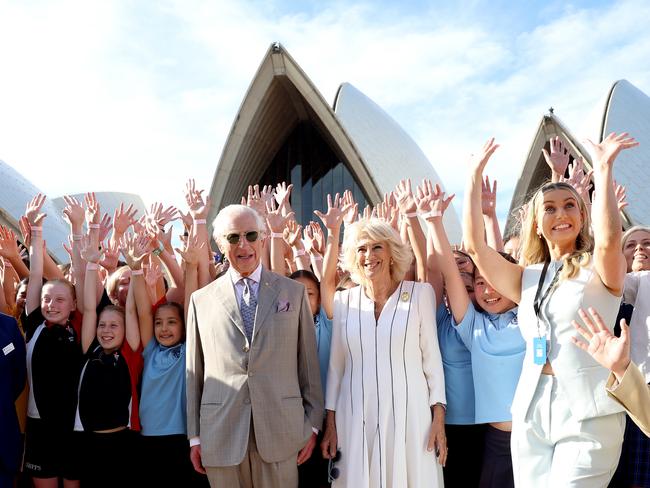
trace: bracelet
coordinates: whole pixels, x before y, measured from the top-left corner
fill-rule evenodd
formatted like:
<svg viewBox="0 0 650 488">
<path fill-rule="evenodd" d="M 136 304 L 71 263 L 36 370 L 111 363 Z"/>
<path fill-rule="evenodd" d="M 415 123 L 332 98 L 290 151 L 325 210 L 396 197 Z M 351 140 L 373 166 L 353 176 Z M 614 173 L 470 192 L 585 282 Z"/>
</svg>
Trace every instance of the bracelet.
<svg viewBox="0 0 650 488">
<path fill-rule="evenodd" d="M 3 263 L 5 268 L 13 268 L 13 267 L 10 261 L 6 259 L 3 259 Z"/>
<path fill-rule="evenodd" d="M 131 275 L 133 276 L 144 275 L 144 271 L 141 269 L 132 269 L 131 271 Z"/>
<path fill-rule="evenodd" d="M 206 224 L 206 219 L 198 219 L 194 220 L 194 223 L 197 224 Z"/>
<path fill-rule="evenodd" d="M 439 210 L 433 210 L 431 211 L 426 213 L 421 216 L 424 218 L 424 219 L 437 217 L 442 217 L 443 213 Z"/>
<path fill-rule="evenodd" d="M 403 217 L 410 218 L 414 218 L 418 216 L 417 212 L 411 212 L 403 214 L 402 213 Z"/>
<path fill-rule="evenodd" d="M 81 241 L 83 240 L 83 236 L 81 235 L 73 234 L 72 236 L 72 240 L 75 241 Z"/>
<path fill-rule="evenodd" d="M 296 257 L 305 256 L 305 254 L 306 254 L 304 249 L 296 249 L 298 250 L 294 250 L 294 256 Z"/>
<path fill-rule="evenodd" d="M 100 228 L 100 224 L 90 223 L 89 225 L 88 223 L 88 228 L 91 229 L 98 229 Z"/>
<path fill-rule="evenodd" d="M 32 232 L 36 231 L 38 232 L 42 231 L 42 226 L 31 226 L 30 228 Z"/>
<path fill-rule="evenodd" d="M 312 258 L 316 261 L 322 261 L 323 259 L 323 257 L 318 255 L 317 256 L 313 256 L 312 254 Z"/>
<path fill-rule="evenodd" d="M 282 239 L 283 237 L 283 233 L 271 232 L 270 234 L 271 238 L 277 238 Z"/>
<path fill-rule="evenodd" d="M 98 267 L 98 263 L 88 262 L 86 268 L 88 270 L 97 270 L 99 266 Z"/>
<path fill-rule="evenodd" d="M 164 247 L 162 246 L 160 246 L 152 251 L 152 254 L 156 256 L 158 256 L 164 251 Z"/>
</svg>

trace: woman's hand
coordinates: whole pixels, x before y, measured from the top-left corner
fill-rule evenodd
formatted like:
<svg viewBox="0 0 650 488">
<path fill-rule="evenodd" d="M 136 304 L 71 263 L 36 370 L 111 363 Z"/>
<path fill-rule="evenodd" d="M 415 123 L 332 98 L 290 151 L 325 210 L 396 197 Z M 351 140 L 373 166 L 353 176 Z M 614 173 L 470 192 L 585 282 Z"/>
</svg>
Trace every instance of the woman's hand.
<svg viewBox="0 0 650 488">
<path fill-rule="evenodd" d="M 335 422 L 332 420 L 330 423 L 329 416 L 329 411 L 328 413 L 328 421 L 326 422 L 326 426 L 323 438 L 320 445 L 323 458 L 328 459 L 334 458 L 336 455 L 338 445 L 337 440 L 337 434 Z"/>
<path fill-rule="evenodd" d="M 617 337 L 607 328 L 598 312 L 594 308 L 589 308 L 590 317 L 582 308 L 578 312 L 587 328 L 583 327 L 573 319 L 572 324 L 581 336 L 586 339 L 588 343 L 581 341 L 575 337 L 570 338 L 576 345 L 588 353 L 600 364 L 613 372 L 619 381 L 622 377 L 630 363 L 630 346 L 629 327 L 623 318 L 621 322 L 621 336 Z"/>
<path fill-rule="evenodd" d="M 559 181 L 559 178 L 563 177 L 566 171 L 570 157 L 570 152 L 563 144 L 559 136 L 557 136 L 550 140 L 550 154 L 544 147 L 542 150 L 545 161 L 552 171 L 552 181 Z"/>
<path fill-rule="evenodd" d="M 433 417 L 427 448 L 430 452 L 435 451 L 439 464 L 444 467 L 446 463 L 448 450 L 447 446 L 445 430 L 445 408 L 441 405 L 437 404 L 432 407 L 433 413 Z"/>
<path fill-rule="evenodd" d="M 601 142 L 597 144 L 594 143 L 590 140 L 587 141 L 591 147 L 591 151 L 595 156 L 594 161 L 607 166 L 611 165 L 622 150 L 631 148 L 637 146 L 639 144 L 633 137 L 629 137 L 628 133 L 625 132 L 620 134 L 611 133 Z"/>
<path fill-rule="evenodd" d="M 495 138 L 490 138 L 484 145 L 481 151 L 478 155 L 472 155 L 470 165 L 470 170 L 473 171 L 483 173 L 486 165 L 490 158 L 499 146 L 499 145 L 495 143 Z"/>
<path fill-rule="evenodd" d="M 45 201 L 46 197 L 39 193 L 28 203 L 24 216 L 26 217 L 31 227 L 35 227 L 40 226 L 42 222 L 46 216 L 46 214 L 40 212 L 41 209 Z"/>
</svg>

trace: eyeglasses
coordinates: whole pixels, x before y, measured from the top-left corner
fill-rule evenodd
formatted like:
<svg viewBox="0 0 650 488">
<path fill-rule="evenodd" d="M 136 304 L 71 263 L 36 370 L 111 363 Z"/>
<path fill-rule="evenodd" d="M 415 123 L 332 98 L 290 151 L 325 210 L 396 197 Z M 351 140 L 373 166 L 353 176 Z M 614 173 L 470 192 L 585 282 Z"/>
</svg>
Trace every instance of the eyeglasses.
<svg viewBox="0 0 650 488">
<path fill-rule="evenodd" d="M 332 458 L 329 459 L 328 468 L 328 482 L 331 483 L 337 479 L 340 475 L 340 469 L 334 466 L 334 464 L 341 460 L 341 451 L 337 449 L 336 455 Z"/>
<path fill-rule="evenodd" d="M 259 231 L 249 231 L 241 234 L 235 233 L 228 234 L 224 236 L 228 243 L 234 245 L 239 244 L 242 235 L 244 236 L 248 242 L 255 242 L 259 237 Z"/>
</svg>

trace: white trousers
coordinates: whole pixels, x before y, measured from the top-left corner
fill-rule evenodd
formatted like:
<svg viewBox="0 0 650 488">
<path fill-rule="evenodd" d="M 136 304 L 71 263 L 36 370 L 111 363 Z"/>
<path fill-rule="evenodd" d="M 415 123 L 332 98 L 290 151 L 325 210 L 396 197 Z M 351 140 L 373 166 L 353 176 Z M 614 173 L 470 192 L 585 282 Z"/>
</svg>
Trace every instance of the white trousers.
<svg viewBox="0 0 650 488">
<path fill-rule="evenodd" d="M 519 488 L 551 488 L 570 487 L 591 488 L 606 487 L 615 472 L 621 451 L 625 422 L 625 413 L 620 413 L 578 421 L 572 417 L 568 402 L 558 389 L 555 377 L 542 374 L 524 422 L 513 421 L 511 444 L 515 486 Z"/>
</svg>

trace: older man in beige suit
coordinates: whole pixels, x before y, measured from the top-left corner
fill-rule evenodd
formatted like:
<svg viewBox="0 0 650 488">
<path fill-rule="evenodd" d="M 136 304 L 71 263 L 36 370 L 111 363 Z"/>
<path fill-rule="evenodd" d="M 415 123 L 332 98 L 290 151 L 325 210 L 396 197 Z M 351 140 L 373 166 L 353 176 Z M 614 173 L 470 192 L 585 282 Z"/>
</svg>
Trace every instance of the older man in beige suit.
<svg viewBox="0 0 650 488">
<path fill-rule="evenodd" d="M 297 465 L 309 458 L 316 443 L 317 428 L 322 425 L 323 403 L 313 321 L 304 287 L 298 283 L 263 269 L 261 262 L 264 223 L 259 214 L 246 206 L 232 205 L 221 210 L 213 223 L 215 241 L 230 262 L 230 270 L 214 282 L 193 294 L 189 305 L 187 329 L 187 414 L 192 463 L 197 471 L 206 472 L 212 487 L 296 487 L 298 483 Z"/>
</svg>

